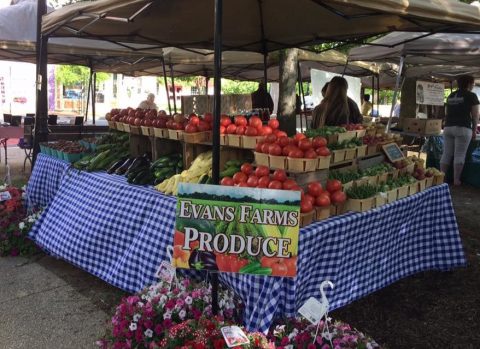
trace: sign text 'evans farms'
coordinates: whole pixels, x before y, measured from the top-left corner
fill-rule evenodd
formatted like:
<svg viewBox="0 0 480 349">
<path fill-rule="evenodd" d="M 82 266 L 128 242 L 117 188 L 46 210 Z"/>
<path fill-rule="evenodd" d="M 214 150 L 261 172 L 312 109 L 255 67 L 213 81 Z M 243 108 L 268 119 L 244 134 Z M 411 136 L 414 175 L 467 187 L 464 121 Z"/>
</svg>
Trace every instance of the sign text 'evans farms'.
<svg viewBox="0 0 480 349">
<path fill-rule="evenodd" d="M 292 277 L 296 276 L 296 263 L 298 251 L 300 192 L 250 188 L 179 183 L 174 242 L 173 265 L 178 268 L 183 268 L 262 275 Z"/>
</svg>

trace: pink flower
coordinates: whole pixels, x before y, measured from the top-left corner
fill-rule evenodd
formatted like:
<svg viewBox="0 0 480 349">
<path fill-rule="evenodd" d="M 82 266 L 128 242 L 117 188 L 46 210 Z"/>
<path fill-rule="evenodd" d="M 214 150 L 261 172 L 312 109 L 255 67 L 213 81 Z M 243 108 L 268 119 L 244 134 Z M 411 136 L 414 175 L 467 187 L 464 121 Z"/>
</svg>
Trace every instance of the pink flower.
<svg viewBox="0 0 480 349">
<path fill-rule="evenodd" d="M 169 329 L 171 326 L 172 328 L 173 323 L 171 319 L 165 319 L 162 324 L 164 328 Z"/>
<path fill-rule="evenodd" d="M 308 343 L 307 349 L 316 349 L 316 348 L 315 344 L 311 343 L 309 345 Z"/>
<path fill-rule="evenodd" d="M 182 307 L 183 307 L 185 303 L 184 300 L 180 299 L 177 299 L 176 304 L 177 306 Z"/>
<path fill-rule="evenodd" d="M 285 345 L 289 344 L 289 340 L 288 337 L 283 337 L 281 341 L 281 345 L 283 346 L 287 346 Z"/>
<path fill-rule="evenodd" d="M 328 344 L 324 344 L 321 349 L 330 349 L 330 345 Z"/>
<path fill-rule="evenodd" d="M 129 296 L 127 299 L 127 303 L 130 305 L 134 305 L 140 301 L 140 298 L 137 296 Z"/>
<path fill-rule="evenodd" d="M 162 334 L 163 330 L 163 329 L 162 325 L 158 324 L 160 325 L 156 325 L 154 330 L 155 334 L 159 335 Z"/>
<path fill-rule="evenodd" d="M 170 299 L 165 305 L 165 306 L 168 310 L 172 310 L 175 306 L 175 301 L 172 299 Z"/>
</svg>

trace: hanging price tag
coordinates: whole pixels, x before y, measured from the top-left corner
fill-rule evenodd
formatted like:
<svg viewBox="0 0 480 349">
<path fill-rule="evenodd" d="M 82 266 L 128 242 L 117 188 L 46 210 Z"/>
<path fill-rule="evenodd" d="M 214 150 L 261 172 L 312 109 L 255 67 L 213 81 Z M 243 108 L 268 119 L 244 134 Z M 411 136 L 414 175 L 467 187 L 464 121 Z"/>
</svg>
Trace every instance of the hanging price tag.
<svg viewBox="0 0 480 349">
<path fill-rule="evenodd" d="M 242 329 L 237 326 L 227 326 L 221 328 L 221 331 L 226 343 L 229 348 L 235 347 L 247 344 L 251 343 L 250 342 L 248 338 Z"/>
<path fill-rule="evenodd" d="M 168 246 L 167 250 L 167 254 L 169 257 L 169 262 L 165 261 L 162 261 L 155 275 L 158 278 L 162 281 L 171 284 L 174 278 L 175 278 L 176 270 L 172 263 L 173 254 L 172 256 L 173 248 L 172 246 Z"/>
<path fill-rule="evenodd" d="M 305 303 L 299 310 L 300 314 L 313 324 L 318 324 L 319 322 L 328 311 L 328 304 L 322 303 L 313 297 L 310 297 Z"/>
<path fill-rule="evenodd" d="M 0 192 L 0 202 L 10 200 L 11 198 L 11 194 L 7 191 L 3 192 Z"/>
</svg>

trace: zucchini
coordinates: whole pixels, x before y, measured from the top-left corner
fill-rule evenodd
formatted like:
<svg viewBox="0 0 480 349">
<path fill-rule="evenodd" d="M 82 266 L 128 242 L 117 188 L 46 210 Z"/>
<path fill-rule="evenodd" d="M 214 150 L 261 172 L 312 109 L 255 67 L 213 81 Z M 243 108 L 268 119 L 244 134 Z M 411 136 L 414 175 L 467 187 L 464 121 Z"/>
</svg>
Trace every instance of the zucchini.
<svg viewBox="0 0 480 349">
<path fill-rule="evenodd" d="M 127 159 L 125 158 L 123 158 L 117 161 L 112 165 L 110 167 L 107 171 L 108 174 L 112 174 L 120 167 L 124 164 Z"/>
</svg>

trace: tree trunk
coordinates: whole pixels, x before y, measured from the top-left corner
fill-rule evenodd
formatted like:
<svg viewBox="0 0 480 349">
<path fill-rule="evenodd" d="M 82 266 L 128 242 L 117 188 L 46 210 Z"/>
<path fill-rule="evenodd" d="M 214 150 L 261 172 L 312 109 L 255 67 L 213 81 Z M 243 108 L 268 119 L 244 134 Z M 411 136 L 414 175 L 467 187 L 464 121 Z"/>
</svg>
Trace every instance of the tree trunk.
<svg viewBox="0 0 480 349">
<path fill-rule="evenodd" d="M 294 135 L 296 132 L 296 94 L 297 72 L 298 50 L 296 49 L 281 50 L 280 57 L 279 74 L 280 76 L 278 109 L 277 113 L 280 124 L 280 128 L 285 131 L 289 135 Z"/>
<path fill-rule="evenodd" d="M 402 119 L 407 118 L 416 118 L 416 78 L 406 78 L 403 84 L 401 92 L 401 98 L 400 119 L 399 124 L 402 125 Z"/>
</svg>

